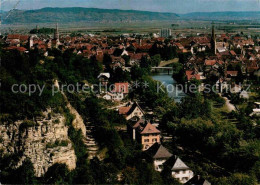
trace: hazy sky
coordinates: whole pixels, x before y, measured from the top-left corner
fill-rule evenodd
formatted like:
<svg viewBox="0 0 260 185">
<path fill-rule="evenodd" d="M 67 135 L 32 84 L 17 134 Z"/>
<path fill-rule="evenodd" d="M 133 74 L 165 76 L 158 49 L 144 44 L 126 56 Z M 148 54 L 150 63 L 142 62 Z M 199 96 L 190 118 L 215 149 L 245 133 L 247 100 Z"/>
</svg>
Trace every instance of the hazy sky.
<svg viewBox="0 0 260 185">
<path fill-rule="evenodd" d="M 9 10 L 14 8 L 21 9 L 37 9 L 45 7 L 93 7 L 97 8 L 118 9 L 126 9 L 143 10 L 163 12 L 170 12 L 181 13 L 194 12 L 203 11 L 201 12 L 224 11 L 260 11 L 260 0 L 24 0 L 0 0 L 1 1 L 5 1 L 2 5 L 2 10 Z M 17 1 L 20 3 L 17 5 Z"/>
</svg>

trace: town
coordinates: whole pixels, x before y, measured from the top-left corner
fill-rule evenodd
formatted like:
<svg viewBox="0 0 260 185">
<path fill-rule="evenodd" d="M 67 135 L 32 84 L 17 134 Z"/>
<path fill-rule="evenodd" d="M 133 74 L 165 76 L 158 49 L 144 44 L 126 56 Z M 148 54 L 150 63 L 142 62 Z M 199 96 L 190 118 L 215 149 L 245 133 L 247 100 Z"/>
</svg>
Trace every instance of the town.
<svg viewBox="0 0 260 185">
<path fill-rule="evenodd" d="M 250 185 L 259 183 L 260 173 L 259 157 L 260 91 L 260 35 L 249 35 L 242 32 L 230 32 L 219 30 L 214 23 L 210 24 L 210 30 L 192 35 L 186 32 L 177 34 L 173 28 L 158 28 L 157 32 L 144 34 L 132 33 L 99 35 L 94 33 L 65 33 L 56 22 L 46 29 L 37 26 L 28 33 L 8 33 L 0 36 L 1 52 L 1 77 L 0 156 L 1 183 L 50 184 L 183 184 L 191 185 L 230 184 Z M 25 84 L 34 88 L 32 92 L 22 91 Z M 168 85 L 178 86 L 173 92 L 169 93 Z M 15 173 L 20 183 L 11 178 Z M 23 180 L 18 174 L 26 176 Z M 41 93 L 35 91 L 38 86 Z M 166 84 L 165 78 L 170 79 Z M 17 88 L 13 91 L 14 83 Z M 80 90 L 76 88 L 80 84 Z"/>
</svg>

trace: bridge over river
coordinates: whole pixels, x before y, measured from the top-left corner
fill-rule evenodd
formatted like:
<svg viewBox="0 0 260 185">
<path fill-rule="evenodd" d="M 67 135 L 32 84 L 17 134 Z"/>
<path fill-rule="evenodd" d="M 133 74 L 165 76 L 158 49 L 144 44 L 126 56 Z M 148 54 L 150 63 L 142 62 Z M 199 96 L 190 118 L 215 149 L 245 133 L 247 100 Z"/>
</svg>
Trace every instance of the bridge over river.
<svg viewBox="0 0 260 185">
<path fill-rule="evenodd" d="M 168 76 L 173 69 L 172 67 L 151 67 L 151 71 L 154 72 L 167 72 L 168 74 Z M 131 67 L 126 67 L 124 68 L 128 71 L 130 71 Z"/>
</svg>

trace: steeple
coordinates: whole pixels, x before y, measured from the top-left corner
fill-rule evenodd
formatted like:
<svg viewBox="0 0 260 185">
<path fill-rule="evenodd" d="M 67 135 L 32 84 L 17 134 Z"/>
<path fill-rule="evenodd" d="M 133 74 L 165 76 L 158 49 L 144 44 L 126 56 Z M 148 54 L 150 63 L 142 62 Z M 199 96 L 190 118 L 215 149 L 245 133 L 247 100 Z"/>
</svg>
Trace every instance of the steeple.
<svg viewBox="0 0 260 185">
<path fill-rule="evenodd" d="M 211 48 L 214 54 L 216 55 L 217 51 L 216 53 L 216 43 L 215 28 L 213 23 L 212 28 L 211 43 Z"/>
<path fill-rule="evenodd" d="M 59 40 L 59 34 L 58 27 L 58 23 L 56 23 L 56 29 L 54 33 L 54 39 Z"/>
</svg>

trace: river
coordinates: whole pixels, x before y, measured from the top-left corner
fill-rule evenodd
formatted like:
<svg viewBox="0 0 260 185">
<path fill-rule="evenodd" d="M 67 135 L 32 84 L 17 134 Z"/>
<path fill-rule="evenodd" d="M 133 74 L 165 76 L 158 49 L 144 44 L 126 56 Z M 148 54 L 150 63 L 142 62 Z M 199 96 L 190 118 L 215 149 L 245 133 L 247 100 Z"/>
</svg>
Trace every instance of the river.
<svg viewBox="0 0 260 185">
<path fill-rule="evenodd" d="M 169 97 L 173 98 L 175 101 L 176 102 L 180 102 L 183 97 L 185 97 L 185 95 L 183 91 L 179 88 L 178 88 L 175 86 L 179 84 L 172 78 L 171 73 L 170 75 L 166 72 L 161 72 L 159 73 L 153 74 L 152 77 L 154 80 L 159 81 L 168 89 L 168 93 Z"/>
</svg>

